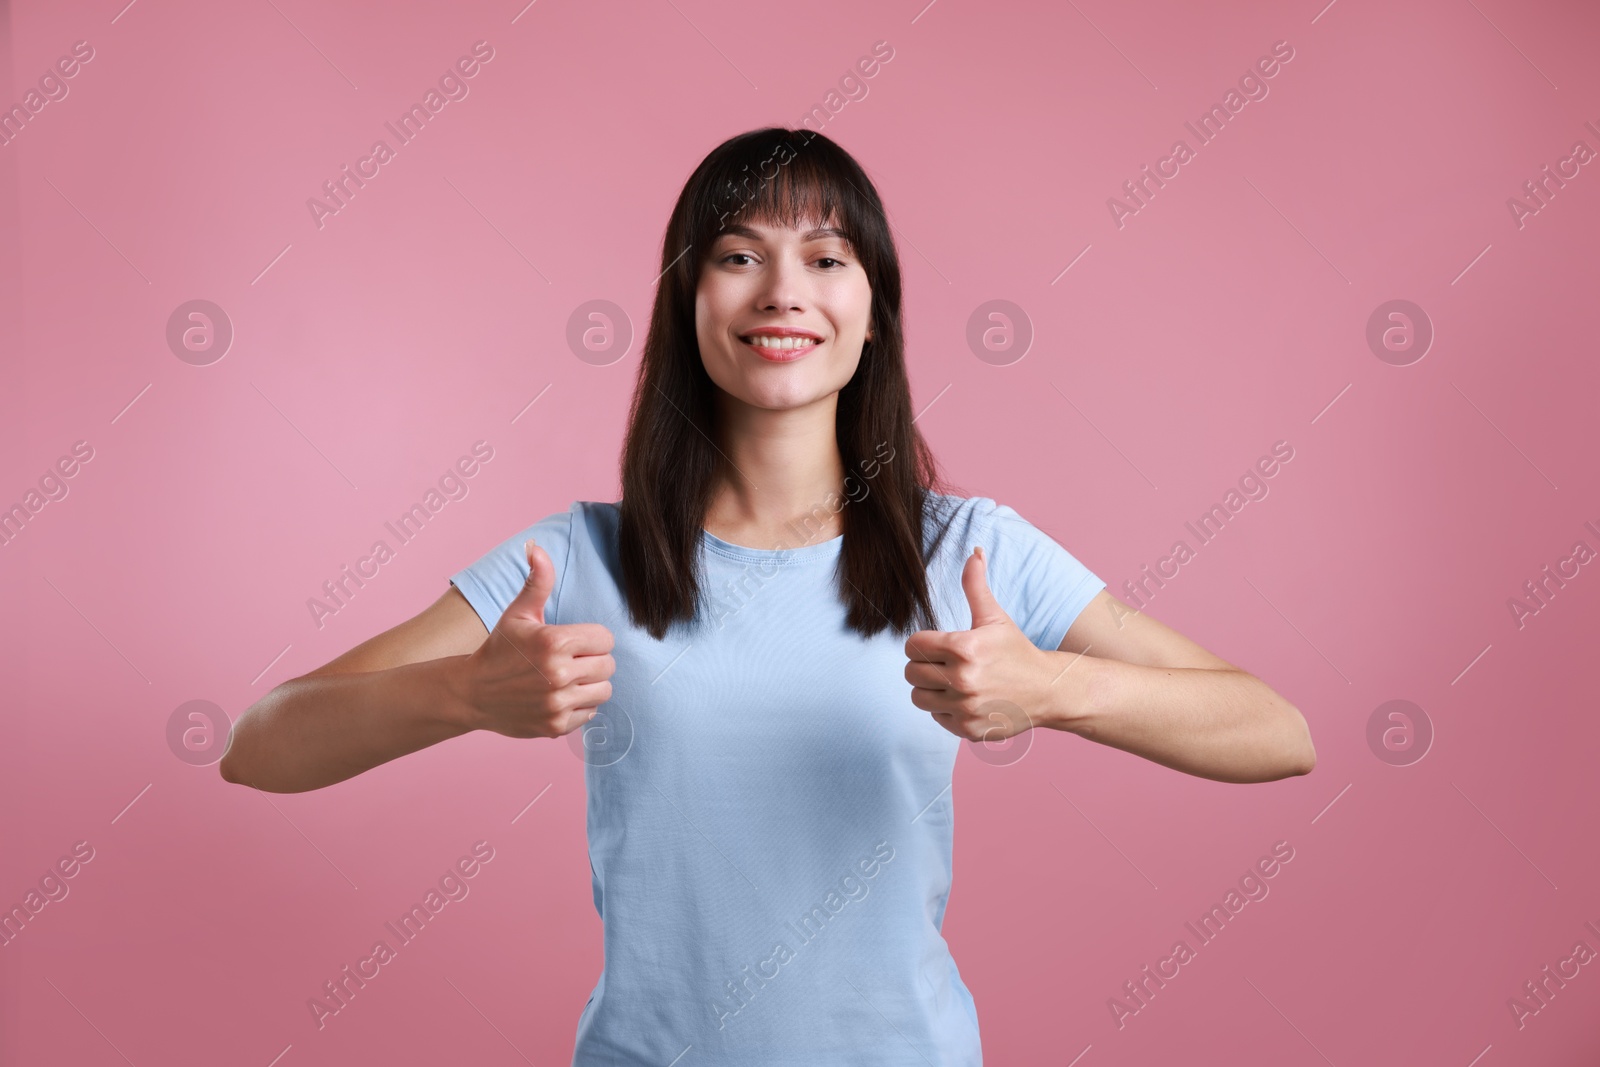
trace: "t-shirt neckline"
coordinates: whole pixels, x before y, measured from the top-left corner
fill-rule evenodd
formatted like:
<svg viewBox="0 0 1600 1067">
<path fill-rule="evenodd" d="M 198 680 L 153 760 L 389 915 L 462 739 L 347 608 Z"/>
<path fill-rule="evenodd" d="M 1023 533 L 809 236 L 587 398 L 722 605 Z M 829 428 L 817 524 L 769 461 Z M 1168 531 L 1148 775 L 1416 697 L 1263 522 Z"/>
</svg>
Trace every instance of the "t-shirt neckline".
<svg viewBox="0 0 1600 1067">
<path fill-rule="evenodd" d="M 708 550 L 722 556 L 746 562 L 800 562 L 835 556 L 840 552 L 844 538 L 842 534 L 827 540 L 788 548 L 772 549 L 763 549 L 732 544 L 701 528 L 702 544 Z"/>
</svg>

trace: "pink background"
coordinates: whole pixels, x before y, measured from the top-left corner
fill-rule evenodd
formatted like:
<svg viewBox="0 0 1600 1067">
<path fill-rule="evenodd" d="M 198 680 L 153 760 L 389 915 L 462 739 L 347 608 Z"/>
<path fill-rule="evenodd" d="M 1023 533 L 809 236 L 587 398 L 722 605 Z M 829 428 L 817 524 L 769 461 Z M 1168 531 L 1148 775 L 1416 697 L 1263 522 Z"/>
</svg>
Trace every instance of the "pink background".
<svg viewBox="0 0 1600 1067">
<path fill-rule="evenodd" d="M 886 199 L 906 270 L 909 355 L 921 426 L 963 490 L 1013 504 L 1119 590 L 1281 439 L 1295 458 L 1151 603 L 1151 613 L 1273 685 L 1306 715 L 1320 759 L 1313 775 L 1250 787 L 1205 781 L 1062 733 L 1041 732 L 1019 763 L 957 762 L 957 870 L 945 933 L 977 1001 L 989 1063 L 1589 1064 L 1600 1051 L 1600 966 L 1589 965 L 1519 1030 L 1506 1001 L 1600 926 L 1594 661 L 1600 578 L 1590 564 L 1519 630 L 1506 602 L 1600 523 L 1594 327 L 1600 164 L 1590 164 L 1520 229 L 1505 202 L 1600 123 L 1599 13 L 1583 3 L 1110 4 L 741 3 L 350 5 L 113 1 L 10 7 L 0 89 L 9 105 L 80 39 L 96 54 L 0 155 L 1 506 L 17 502 L 76 440 L 95 455 L 0 555 L 7 741 L 0 749 L 0 903 L 9 909 L 80 839 L 96 854 L 0 955 L 0 1061 L 87 1064 L 564 1063 L 602 956 L 584 843 L 582 765 L 565 744 L 469 735 L 307 795 L 262 795 L 176 758 L 165 736 L 174 708 L 207 699 L 236 717 L 268 689 L 419 611 L 486 548 L 574 499 L 614 500 L 617 450 L 639 351 L 597 367 L 568 349 L 566 319 L 585 300 L 614 300 L 643 334 L 666 214 L 692 167 L 724 137 L 766 124 L 796 124 L 879 39 L 895 56 L 821 129 L 859 157 Z M 305 1003 L 479 839 L 496 850 L 460 900 L 319 1031 Z M 319 630 L 305 604 L 479 439 L 496 450 L 469 489 Z M 1270 888 L 1120 1030 L 1106 1004 L 1279 840 L 1296 850 Z M 496 53 L 455 101 L 319 231 L 305 205 L 479 39 Z M 1106 205 L 1278 42 L 1296 54 L 1227 128 L 1119 230 Z M 1373 309 L 1397 297 L 1421 305 L 1437 330 L 1431 351 L 1407 367 L 1381 362 L 1364 340 Z M 192 298 L 217 302 L 237 333 L 224 359 L 194 367 L 167 348 L 167 317 Z M 996 367 L 967 347 L 967 317 L 990 298 L 1021 305 L 1037 334 L 1021 361 Z M 1436 734 L 1422 761 L 1391 766 L 1367 745 L 1368 717 L 1393 698 L 1419 704 Z"/>
</svg>

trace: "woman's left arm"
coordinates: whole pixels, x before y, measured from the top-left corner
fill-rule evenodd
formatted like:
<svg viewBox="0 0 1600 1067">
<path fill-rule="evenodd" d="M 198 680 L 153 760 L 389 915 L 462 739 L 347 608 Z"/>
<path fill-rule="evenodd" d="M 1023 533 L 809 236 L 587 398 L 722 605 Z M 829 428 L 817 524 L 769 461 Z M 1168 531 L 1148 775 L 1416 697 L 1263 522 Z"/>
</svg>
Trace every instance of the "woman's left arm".
<svg viewBox="0 0 1600 1067">
<path fill-rule="evenodd" d="M 969 740 L 999 740 L 1037 725 L 1062 730 L 1196 776 L 1237 783 L 1270 781 L 1311 772 L 1317 761 L 1307 725 L 1299 711 L 1257 677 L 1226 662 L 1146 613 L 1135 613 L 1104 589 L 1082 610 L 1056 651 L 1040 650 L 1005 613 L 988 589 L 984 557 L 977 555 L 964 567 L 963 584 L 973 611 L 972 630 L 914 633 L 906 645 L 913 704 L 931 712 L 944 728 Z"/>
<path fill-rule="evenodd" d="M 1040 652 L 1055 669 L 1038 702 L 1038 725 L 1064 730 L 1187 773 L 1226 782 L 1261 782 L 1310 773 L 1317 761 L 1307 725 L 1300 711 L 1257 677 L 1226 662 L 1145 613 L 1136 613 L 1102 589 L 1073 623 L 1057 652 Z"/>
</svg>

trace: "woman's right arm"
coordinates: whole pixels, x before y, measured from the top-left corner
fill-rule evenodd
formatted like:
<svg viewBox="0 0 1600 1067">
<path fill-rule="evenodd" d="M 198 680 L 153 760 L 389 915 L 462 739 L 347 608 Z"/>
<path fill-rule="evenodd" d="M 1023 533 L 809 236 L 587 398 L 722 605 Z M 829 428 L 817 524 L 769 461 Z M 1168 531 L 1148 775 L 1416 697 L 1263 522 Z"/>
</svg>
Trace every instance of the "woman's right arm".
<svg viewBox="0 0 1600 1067">
<path fill-rule="evenodd" d="M 557 737 L 583 724 L 610 695 L 612 635 L 599 624 L 545 625 L 542 610 L 555 580 L 554 567 L 544 550 L 529 542 L 530 577 L 490 634 L 463 595 L 453 586 L 424 611 L 305 675 L 281 683 L 243 713 L 234 725 L 219 770 L 225 781 L 280 793 L 307 791 L 342 781 L 380 764 L 475 729 L 487 729 L 514 737 Z"/>
</svg>

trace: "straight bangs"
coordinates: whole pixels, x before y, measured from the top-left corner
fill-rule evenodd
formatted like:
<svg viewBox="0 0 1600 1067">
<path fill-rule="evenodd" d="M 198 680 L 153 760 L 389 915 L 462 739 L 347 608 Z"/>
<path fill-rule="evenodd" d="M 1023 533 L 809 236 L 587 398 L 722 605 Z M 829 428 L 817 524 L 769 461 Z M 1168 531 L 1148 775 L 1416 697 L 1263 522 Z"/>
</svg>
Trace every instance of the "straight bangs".
<svg viewBox="0 0 1600 1067">
<path fill-rule="evenodd" d="M 692 292 L 716 239 L 731 225 L 760 223 L 779 228 L 829 224 L 841 230 L 870 279 L 877 276 L 876 263 L 866 259 L 876 251 L 869 237 L 874 219 L 881 223 L 882 209 L 861 191 L 853 161 L 820 136 L 805 130 L 783 131 L 784 136 L 749 140 L 707 161 L 703 180 L 688 203 L 681 243 L 689 249 L 680 261 L 687 290 Z"/>
</svg>

